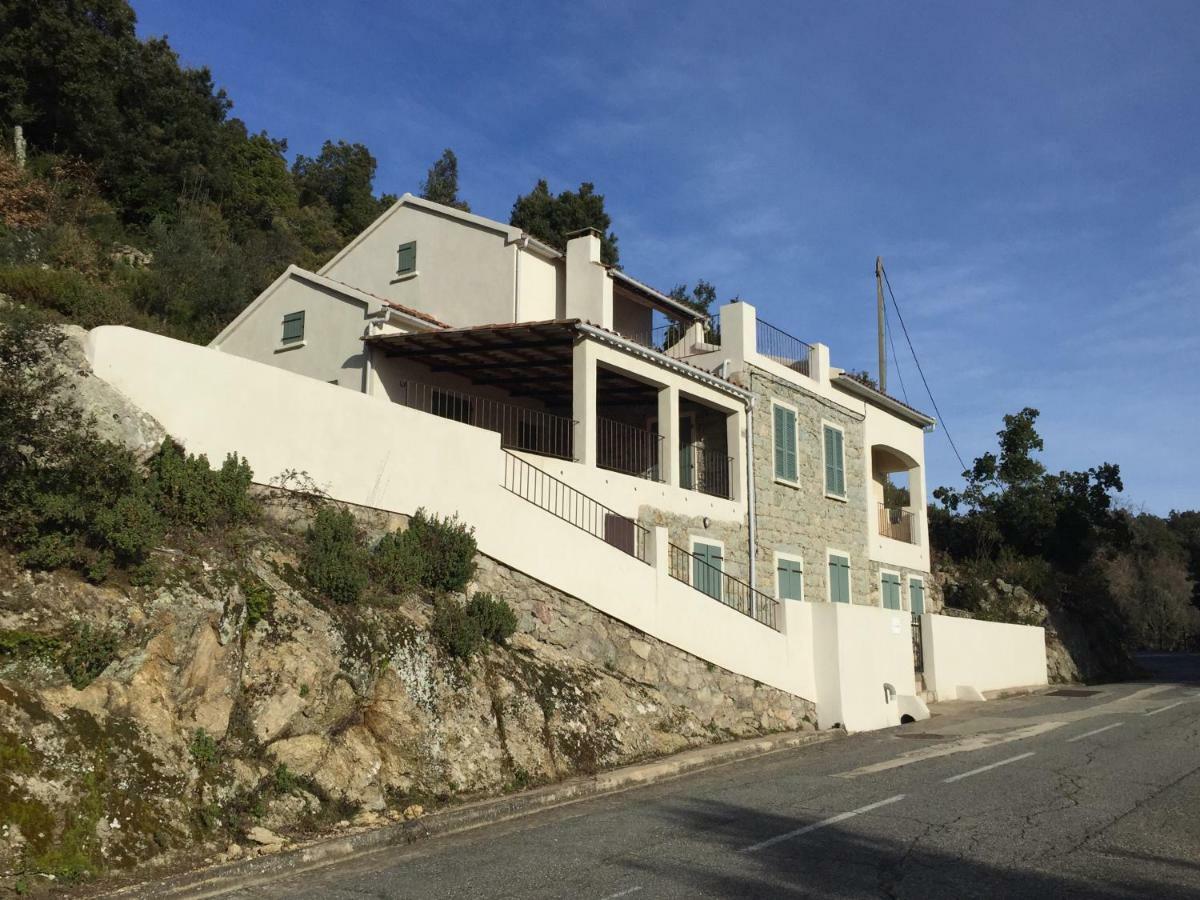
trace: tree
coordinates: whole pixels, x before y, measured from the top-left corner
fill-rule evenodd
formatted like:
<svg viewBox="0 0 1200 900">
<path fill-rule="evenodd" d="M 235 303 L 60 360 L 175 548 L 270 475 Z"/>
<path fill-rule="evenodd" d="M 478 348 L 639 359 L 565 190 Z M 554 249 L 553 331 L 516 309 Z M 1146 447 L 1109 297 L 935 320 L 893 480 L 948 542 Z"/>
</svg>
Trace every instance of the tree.
<svg viewBox="0 0 1200 900">
<path fill-rule="evenodd" d="M 1193 583 L 1188 577 L 1188 553 L 1169 521 L 1150 514 L 1129 517 L 1131 539 L 1128 548 L 1107 561 L 1105 569 L 1114 594 L 1124 609 L 1135 631 L 1137 644 L 1140 648 L 1168 651 L 1186 648 L 1200 632 L 1200 612 L 1192 604 Z"/>
<path fill-rule="evenodd" d="M 470 205 L 458 198 L 458 160 L 452 149 L 446 148 L 441 156 L 428 171 L 426 178 L 421 185 L 421 197 L 427 200 L 456 208 L 470 213 Z"/>
<path fill-rule="evenodd" d="M 326 203 L 333 210 L 336 223 L 344 238 L 348 239 L 360 233 L 395 200 L 394 196 L 385 195 L 377 200 L 372 192 L 377 163 L 370 151 L 363 144 L 340 141 L 336 143 L 326 140 L 318 157 L 297 156 L 292 168 L 301 204 Z"/>
<path fill-rule="evenodd" d="M 1187 557 L 1188 575 L 1193 584 L 1193 605 L 1200 610 L 1200 511 L 1180 511 L 1172 510 L 1167 519 L 1168 525 L 1175 534 Z"/>
<path fill-rule="evenodd" d="M 565 249 L 568 234 L 587 228 L 594 228 L 601 234 L 601 258 L 604 263 L 615 266 L 619 264 L 618 238 L 611 230 L 611 219 L 604 209 L 604 195 L 595 193 L 593 183 L 587 182 L 581 183 L 578 192 L 564 191 L 556 196 L 550 193 L 546 179 L 540 179 L 530 193 L 518 197 L 514 203 L 510 219 L 510 223 L 546 243 L 561 250 Z"/>
<path fill-rule="evenodd" d="M 717 297 L 715 286 L 701 278 L 690 291 L 686 283 L 678 284 L 668 293 L 671 298 L 690 307 L 703 315 L 711 315 L 711 308 Z"/>
<path fill-rule="evenodd" d="M 1104 546 L 1120 546 L 1127 525 L 1112 509 L 1113 494 L 1123 489 L 1118 466 L 1108 462 L 1084 471 L 1049 474 L 1034 454 L 1045 446 L 1035 426 L 1039 411 L 1028 407 L 1004 418 L 1004 427 L 998 432 L 999 454 L 988 452 L 976 459 L 972 468 L 962 474 L 966 484 L 961 490 L 945 487 L 936 488 L 934 498 L 942 503 L 943 515 L 931 515 L 930 525 L 954 556 L 994 556 L 1003 546 L 1023 556 L 1039 556 L 1074 572 Z"/>
</svg>

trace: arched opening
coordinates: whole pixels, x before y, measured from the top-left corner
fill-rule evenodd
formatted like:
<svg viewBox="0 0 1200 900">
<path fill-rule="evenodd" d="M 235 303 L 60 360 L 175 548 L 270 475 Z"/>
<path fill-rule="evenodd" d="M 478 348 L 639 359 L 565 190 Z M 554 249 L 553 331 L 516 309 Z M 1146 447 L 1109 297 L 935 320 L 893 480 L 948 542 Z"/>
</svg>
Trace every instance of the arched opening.
<svg viewBox="0 0 1200 900">
<path fill-rule="evenodd" d="M 894 448 L 883 445 L 874 445 L 871 449 L 874 503 L 878 512 L 878 533 L 884 537 L 908 543 L 919 543 L 919 531 L 916 518 L 924 496 L 924 489 L 920 468 L 912 457 Z"/>
</svg>

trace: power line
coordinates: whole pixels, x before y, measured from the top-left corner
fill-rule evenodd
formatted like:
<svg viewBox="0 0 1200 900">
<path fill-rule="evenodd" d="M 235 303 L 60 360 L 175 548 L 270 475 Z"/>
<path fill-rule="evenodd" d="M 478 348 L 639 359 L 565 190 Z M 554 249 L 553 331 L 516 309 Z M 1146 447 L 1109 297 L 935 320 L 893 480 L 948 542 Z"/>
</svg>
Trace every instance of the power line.
<svg viewBox="0 0 1200 900">
<path fill-rule="evenodd" d="M 885 329 L 891 348 L 892 358 L 894 362 L 896 373 L 900 383 L 902 394 L 906 403 L 909 403 L 909 400 L 898 357 L 895 347 L 893 334 L 890 325 L 890 318 L 886 314 L 886 307 L 885 309 Z"/>
<path fill-rule="evenodd" d="M 968 469 L 951 435 L 949 428 L 936 403 L 908 332 L 885 269 L 883 269 L 884 280 L 891 300 L 919 374 L 926 390 L 938 420 L 942 422 L 942 427 L 953 451 L 964 472 Z"/>
</svg>

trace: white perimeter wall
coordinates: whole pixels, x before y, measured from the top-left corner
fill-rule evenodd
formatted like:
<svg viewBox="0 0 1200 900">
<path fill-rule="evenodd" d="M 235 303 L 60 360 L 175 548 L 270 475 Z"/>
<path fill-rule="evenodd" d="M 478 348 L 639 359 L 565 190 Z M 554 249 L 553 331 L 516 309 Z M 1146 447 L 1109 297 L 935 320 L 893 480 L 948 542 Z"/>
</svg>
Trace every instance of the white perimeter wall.
<svg viewBox="0 0 1200 900">
<path fill-rule="evenodd" d="M 640 562 L 503 489 L 505 459 L 497 434 L 408 409 L 381 398 L 344 390 L 261 363 L 121 326 L 104 326 L 89 333 L 88 352 L 94 371 L 151 415 L 192 452 L 206 454 L 215 465 L 233 451 L 247 458 L 259 482 L 267 482 L 286 470 L 302 470 L 337 500 L 410 514 L 420 507 L 444 515 L 457 514 L 474 527 L 481 551 L 647 633 L 734 672 L 817 702 L 822 728 L 840 722 L 851 731 L 897 724 L 895 701 L 885 703 L 883 682 L 892 683 L 900 695 L 915 693 L 908 616 L 875 607 L 789 601 L 782 603 L 782 631 L 774 631 L 667 576 L 665 528 L 652 532 L 657 566 Z M 927 615 L 962 631 L 963 651 L 951 646 L 927 655 L 952 682 L 978 670 L 979 690 L 1036 683 L 1034 663 L 1040 661 L 1040 681 L 1046 681 L 1041 629 L 1021 629 L 1018 633 L 1037 632 L 1038 657 L 1030 640 L 1015 640 L 1021 662 L 1007 657 L 1008 639 L 971 627 L 1014 628 Z M 925 646 L 961 642 L 956 632 L 947 640 L 939 622 Z M 636 519 L 640 498 L 631 496 L 626 507 L 605 496 L 617 511 Z"/>
<path fill-rule="evenodd" d="M 922 619 L 926 687 L 940 701 L 971 698 L 975 693 L 1048 684 L 1044 628 L 927 614 Z"/>
</svg>

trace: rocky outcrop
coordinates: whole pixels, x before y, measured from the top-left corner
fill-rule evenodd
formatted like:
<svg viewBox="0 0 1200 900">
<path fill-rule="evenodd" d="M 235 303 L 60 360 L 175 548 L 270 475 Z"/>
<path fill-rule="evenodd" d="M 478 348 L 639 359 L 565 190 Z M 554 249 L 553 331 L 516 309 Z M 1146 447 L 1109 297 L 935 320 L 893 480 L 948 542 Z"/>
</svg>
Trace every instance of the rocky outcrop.
<svg viewBox="0 0 1200 900">
<path fill-rule="evenodd" d="M 457 797 L 493 794 L 743 735 L 813 726 L 812 704 L 709 665 L 489 559 L 480 558 L 477 587 L 507 599 L 520 616 L 517 635 L 466 664 L 446 656 L 430 637 L 430 604 L 416 596 L 386 607 L 337 608 L 312 598 L 296 574 L 296 535 L 269 522 L 241 548 L 212 547 L 160 553 L 166 581 L 154 587 L 94 586 L 66 573 L 33 575 L 0 556 L 0 629 L 10 650 L 0 653 L 0 866 L 10 885 L 37 872 L 70 874 L 122 867 L 203 848 L 224 858 L 278 848 L 259 840 L 264 832 L 285 838 L 365 813 L 409 818 Z M 65 650 L 102 653 L 89 683 L 74 687 L 61 666 Z M 270 598 L 260 621 L 247 623 L 248 593 Z M 112 645 L 82 646 L 102 633 L 116 636 Z"/>
<path fill-rule="evenodd" d="M 160 424 L 106 381 L 94 375 L 85 350 L 87 330 L 75 325 L 63 325 L 60 329 L 65 339 L 59 371 L 65 377 L 64 390 L 93 420 L 99 438 L 127 447 L 144 460 L 156 451 L 166 437 L 166 433 Z"/>
</svg>

